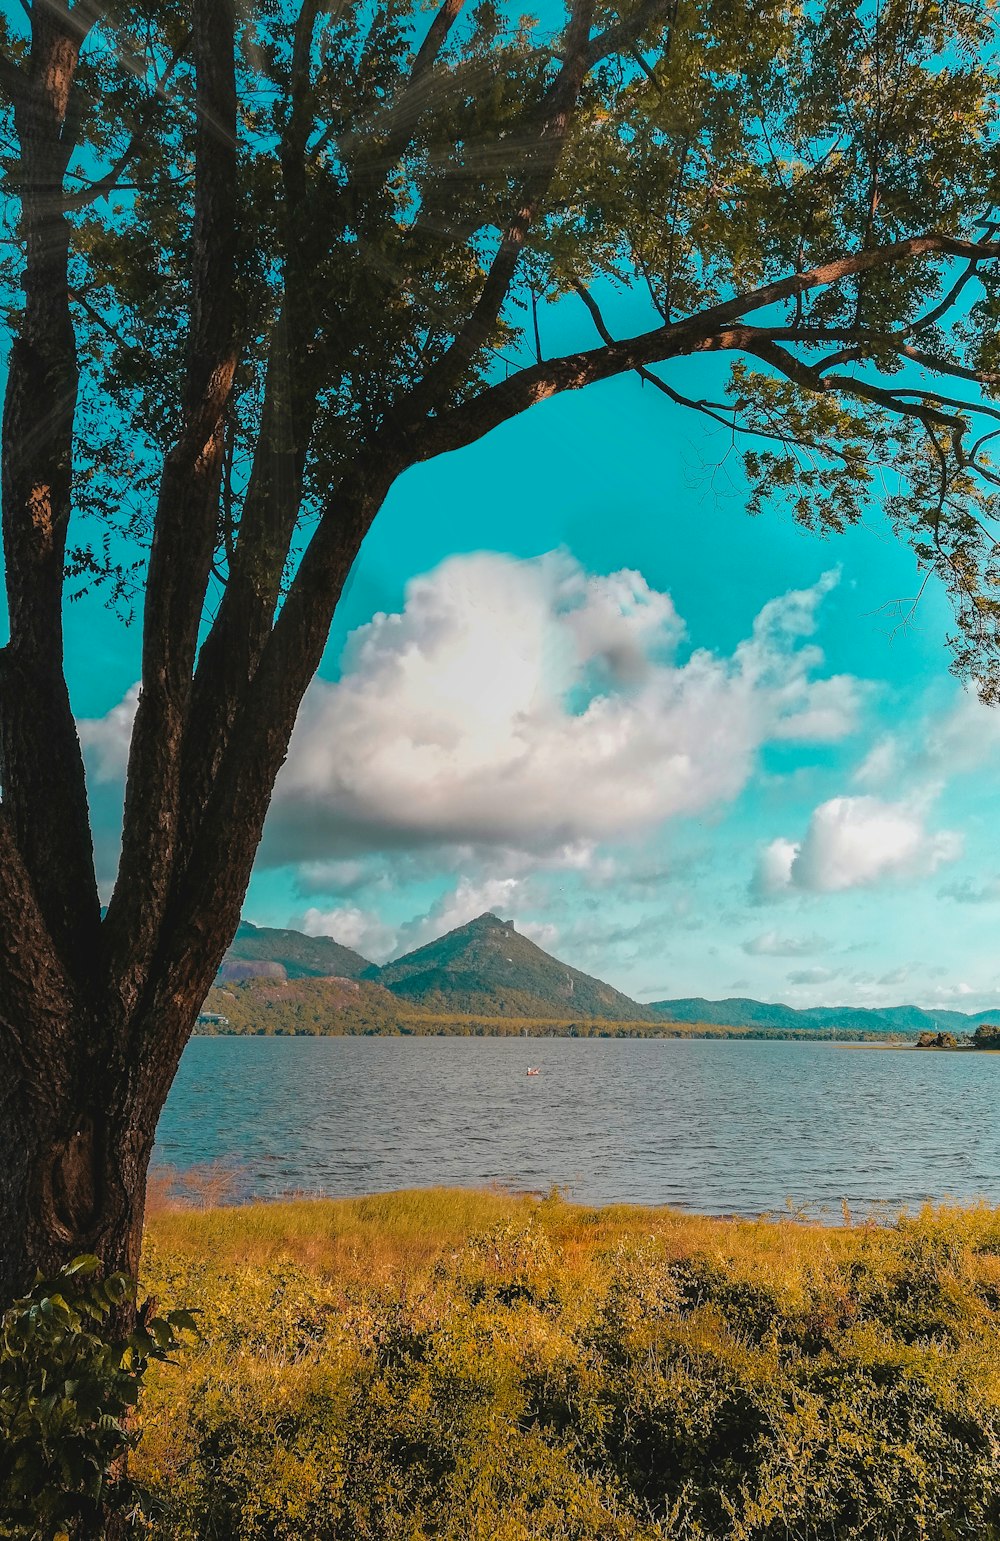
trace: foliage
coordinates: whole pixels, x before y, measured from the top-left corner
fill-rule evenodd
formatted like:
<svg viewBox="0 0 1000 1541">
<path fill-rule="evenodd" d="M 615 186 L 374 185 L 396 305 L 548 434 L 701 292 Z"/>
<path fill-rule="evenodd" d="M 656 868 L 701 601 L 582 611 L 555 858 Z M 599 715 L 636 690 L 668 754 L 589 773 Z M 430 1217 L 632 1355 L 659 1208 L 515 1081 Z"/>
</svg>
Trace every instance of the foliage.
<svg viewBox="0 0 1000 1541">
<path fill-rule="evenodd" d="M 401 1006 L 384 988 L 366 981 L 306 978 L 285 981 L 260 978 L 214 986 L 205 1000 L 203 1012 L 226 1017 L 229 1026 L 203 1024 L 200 1030 L 257 1034 L 337 1034 L 394 1033 L 400 1030 Z"/>
<path fill-rule="evenodd" d="M 988 3 L 826 0 L 814 6 L 718 1 L 576 7 L 561 30 L 493 2 L 441 10 L 436 46 L 422 55 L 429 22 L 413 0 L 348 0 L 336 6 L 273 0 L 242 8 L 235 29 L 240 138 L 237 169 L 239 338 L 218 533 L 218 574 L 224 577 L 252 493 L 266 483 L 265 393 L 303 458 L 299 534 L 267 554 L 291 574 L 316 514 L 329 513 L 359 456 L 413 439 L 402 465 L 460 445 L 544 396 L 633 368 L 679 406 L 698 411 L 746 446 L 751 508 L 783 495 L 804 526 L 839 531 L 877 501 L 954 596 L 961 622 L 959 666 L 985 675 L 997 643 L 996 472 L 989 457 L 1000 307 L 995 245 L 1000 167 L 995 11 Z M 79 584 L 106 580 L 121 603 L 139 586 L 159 461 L 176 437 L 187 343 L 195 145 L 194 78 L 183 13 L 163 0 L 132 0 L 106 9 L 81 57 L 68 180 L 72 295 L 84 374 L 78 425 L 77 507 L 96 521 L 72 546 Z M 721 400 L 691 398 L 679 359 L 711 351 L 735 361 Z M 588 17 L 585 75 L 566 99 L 563 78 L 580 14 Z M 15 6 L 0 32 L 11 65 L 27 53 L 23 19 Z M 626 356 L 613 354 L 615 328 L 633 329 L 640 302 L 646 329 Z M 954 248 L 895 253 L 896 242 L 944 234 Z M 16 311 L 20 256 L 6 259 L 7 304 Z M 10 188 L 18 193 L 18 147 L 4 134 Z M 550 337 L 571 335 L 577 352 L 552 360 Z M 814 280 L 825 264 L 861 255 L 862 263 Z"/>
<path fill-rule="evenodd" d="M 201 1020 L 197 1031 L 204 1035 L 418 1036 L 641 1037 L 665 1038 L 694 1037 L 859 1041 L 889 1042 L 900 1037 L 889 1024 L 869 1028 L 803 1027 L 778 1028 L 737 1026 L 703 1021 L 619 1020 L 599 1016 L 570 1018 L 556 1015 L 516 1014 L 522 1003 L 528 1009 L 538 1001 L 530 997 L 524 1003 L 517 992 L 507 991 L 502 1000 L 508 1014 L 481 1014 L 482 999 L 477 997 L 481 1010 L 464 1013 L 434 996 L 440 1009 L 421 1008 L 371 982 L 305 978 L 287 981 L 256 978 L 214 986 L 204 1002 L 205 1015 L 226 1020 Z"/>
<path fill-rule="evenodd" d="M 179 1344 L 179 1333 L 196 1331 L 194 1319 L 187 1311 L 172 1311 L 161 1317 L 143 1310 L 125 1337 L 109 1337 L 120 1313 L 132 1314 L 136 1284 L 122 1273 L 100 1278 L 98 1259 L 83 1255 L 64 1267 L 53 1281 L 38 1279 L 29 1293 L 12 1304 L 0 1319 L 0 1535 L 15 1541 L 68 1541 L 79 1523 L 92 1521 L 108 1504 L 117 1511 L 136 1510 L 139 1491 L 116 1466 L 138 1442 L 138 1429 L 132 1417 L 148 1365 L 166 1361 Z"/>
<path fill-rule="evenodd" d="M 991 1024 L 979 1024 L 973 1036 L 973 1045 L 979 1049 L 995 1049 L 1000 1048 L 1000 1026 Z"/>
<path fill-rule="evenodd" d="M 157 1288 L 195 1296 L 223 1329 L 180 1366 L 156 1367 L 148 1385 L 139 1471 L 165 1504 L 159 1535 L 181 1541 L 290 1541 L 294 1537 L 460 1541 L 803 1541 L 834 1534 L 842 1541 L 994 1541 L 1000 1534 L 1000 1217 L 993 1210 L 931 1211 L 887 1225 L 833 1229 L 785 1223 L 712 1221 L 659 1210 L 574 1208 L 560 1200 L 433 1192 L 202 1215 L 163 1215 L 154 1222 L 146 1267 Z"/>
</svg>

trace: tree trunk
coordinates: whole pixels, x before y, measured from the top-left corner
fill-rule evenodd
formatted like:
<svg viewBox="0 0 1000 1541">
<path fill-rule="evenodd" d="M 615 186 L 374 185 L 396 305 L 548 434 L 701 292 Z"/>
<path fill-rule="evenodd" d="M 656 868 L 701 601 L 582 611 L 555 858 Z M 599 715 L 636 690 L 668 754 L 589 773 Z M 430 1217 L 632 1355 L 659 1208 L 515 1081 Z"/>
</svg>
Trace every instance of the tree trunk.
<svg viewBox="0 0 1000 1541">
<path fill-rule="evenodd" d="M 121 1271 L 138 1275 L 147 1171 L 159 1109 L 143 1108 L 129 1092 L 135 1080 L 126 1065 L 122 1076 L 106 1064 L 92 1064 L 69 1088 L 22 1084 L 0 1119 L 0 1300 L 9 1300 L 29 1286 L 38 1272 L 49 1278 L 80 1253 L 99 1255 L 105 1273 Z"/>
</svg>

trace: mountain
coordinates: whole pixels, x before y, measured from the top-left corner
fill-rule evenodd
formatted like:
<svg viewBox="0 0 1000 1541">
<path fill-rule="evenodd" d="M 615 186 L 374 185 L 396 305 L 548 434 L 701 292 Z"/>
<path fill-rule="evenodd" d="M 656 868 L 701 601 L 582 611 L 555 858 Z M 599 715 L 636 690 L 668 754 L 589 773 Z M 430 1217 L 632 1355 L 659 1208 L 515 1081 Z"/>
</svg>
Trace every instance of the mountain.
<svg viewBox="0 0 1000 1541">
<path fill-rule="evenodd" d="M 973 1032 L 979 1024 L 1000 1022 L 1000 1010 L 972 1014 L 908 1005 L 880 1008 L 822 1006 L 802 1009 L 745 998 L 686 998 L 639 1004 L 606 984 L 559 961 L 490 912 L 381 968 L 333 939 L 243 922 L 218 974 L 218 986 L 256 986 L 241 999 L 241 1030 L 267 1031 L 271 1012 L 288 1004 L 290 1031 L 293 1017 L 309 1024 L 300 1030 L 312 1031 L 324 1010 L 337 1015 L 343 1011 L 361 1032 L 389 1021 L 394 998 L 403 1011 L 486 1018 L 673 1023 L 784 1031 L 832 1030 L 855 1033 Z M 271 1001 L 269 986 L 306 981 L 359 981 L 369 988 L 349 1001 L 320 993 L 300 1002 L 279 991 Z"/>
<path fill-rule="evenodd" d="M 513 924 L 488 913 L 379 969 L 373 966 L 362 977 L 377 981 L 398 997 L 431 1012 L 487 1016 L 559 1019 L 588 1018 L 622 1021 L 648 1021 L 651 1013 L 610 986 L 560 962 L 514 929 Z"/>
<path fill-rule="evenodd" d="M 680 1023 L 705 1023 L 731 1026 L 788 1029 L 800 1028 L 831 1029 L 848 1031 L 910 1033 L 924 1031 L 972 1032 L 980 1023 L 997 1021 L 1000 1015 L 997 1011 L 969 1015 L 951 1010 L 924 1009 L 913 1005 L 883 1008 L 835 1007 L 794 1008 L 780 1003 L 764 1003 L 746 998 L 711 999 L 687 998 L 649 1003 L 643 1008 L 650 1017 Z"/>
<path fill-rule="evenodd" d="M 290 979 L 339 977 L 356 980 L 374 966 L 358 953 L 328 937 L 311 937 L 294 930 L 259 927 L 243 921 L 219 971 L 218 981 L 231 983 L 253 978 Z"/>
</svg>

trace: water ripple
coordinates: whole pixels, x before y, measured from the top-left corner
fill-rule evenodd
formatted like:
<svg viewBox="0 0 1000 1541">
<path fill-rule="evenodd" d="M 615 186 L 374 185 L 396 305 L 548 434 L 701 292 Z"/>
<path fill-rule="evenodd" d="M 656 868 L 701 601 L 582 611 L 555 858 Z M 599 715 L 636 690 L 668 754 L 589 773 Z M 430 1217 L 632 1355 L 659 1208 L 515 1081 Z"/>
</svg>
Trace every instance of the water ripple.
<svg viewBox="0 0 1000 1541">
<path fill-rule="evenodd" d="M 237 1170 L 242 1195 L 267 1197 L 296 1189 L 338 1196 L 429 1184 L 502 1185 L 543 1190 L 556 1183 L 579 1201 L 666 1203 L 707 1213 L 757 1213 L 794 1206 L 839 1217 L 842 1199 L 860 1213 L 874 1204 L 912 1207 L 927 1199 L 1000 1201 L 1000 1056 L 917 1054 L 781 1041 L 507 1039 L 245 1038 L 192 1039 L 160 1122 L 154 1161 L 183 1168 L 216 1161 Z M 537 1078 L 524 1075 L 528 1062 L 541 1068 Z"/>
</svg>

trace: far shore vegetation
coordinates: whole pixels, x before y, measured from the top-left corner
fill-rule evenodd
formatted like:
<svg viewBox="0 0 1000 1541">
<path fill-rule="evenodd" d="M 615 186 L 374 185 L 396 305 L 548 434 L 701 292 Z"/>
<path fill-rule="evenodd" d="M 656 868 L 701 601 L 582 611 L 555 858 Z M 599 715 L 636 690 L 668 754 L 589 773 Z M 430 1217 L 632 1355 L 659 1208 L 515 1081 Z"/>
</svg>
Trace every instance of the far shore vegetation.
<svg viewBox="0 0 1000 1541">
<path fill-rule="evenodd" d="M 917 1037 L 916 1047 L 923 1050 L 970 1051 L 1000 1051 L 1000 1025 L 980 1024 L 972 1035 L 958 1035 L 945 1031 L 939 1033 L 923 1032 Z"/>
<path fill-rule="evenodd" d="M 583 1017 L 499 1016 L 426 1011 L 397 1000 L 381 987 L 363 981 L 305 978 L 287 981 L 256 978 L 212 987 L 195 1028 L 199 1035 L 293 1036 L 451 1036 L 769 1039 L 812 1041 L 821 1040 L 904 1044 L 914 1036 L 873 1031 L 802 1028 L 792 1029 L 729 1026 L 710 1023 L 676 1023 L 663 1019 L 634 1021 Z"/>
<path fill-rule="evenodd" d="M 143 1288 L 160 1301 L 203 1311 L 205 1338 L 148 1374 L 134 1474 L 146 1491 L 156 1541 L 301 1541 L 302 1537 L 456 1541 L 875 1541 L 1000 1537 L 1000 1211 L 936 1208 L 878 1223 L 800 1224 L 795 1219 L 719 1220 L 642 1207 L 584 1208 L 561 1199 L 448 1189 L 206 1210 L 167 1208 L 154 1186 L 143 1261 Z"/>
</svg>

